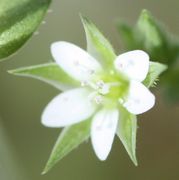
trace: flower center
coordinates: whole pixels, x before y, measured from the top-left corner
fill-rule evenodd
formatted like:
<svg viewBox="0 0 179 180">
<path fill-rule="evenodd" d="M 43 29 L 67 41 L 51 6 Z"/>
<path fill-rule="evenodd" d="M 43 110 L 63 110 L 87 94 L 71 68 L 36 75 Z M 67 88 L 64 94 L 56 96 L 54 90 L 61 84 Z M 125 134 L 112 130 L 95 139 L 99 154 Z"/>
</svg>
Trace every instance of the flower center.
<svg viewBox="0 0 179 180">
<path fill-rule="evenodd" d="M 122 75 L 119 74 L 112 70 L 110 72 L 106 72 L 102 74 L 95 74 L 90 80 L 84 81 L 81 82 L 81 86 L 84 87 L 90 88 L 92 91 L 88 98 L 90 99 L 90 101 L 94 102 L 97 104 L 101 104 L 106 106 L 110 106 L 117 105 L 121 100 L 121 102 L 124 101 L 126 94 L 127 93 L 129 84 L 128 79 Z"/>
<path fill-rule="evenodd" d="M 127 92 L 126 91 L 126 88 L 124 88 L 123 84 L 122 84 L 119 82 L 108 82 L 106 83 L 102 80 L 100 80 L 96 82 L 86 81 L 81 83 L 82 88 L 83 87 L 87 87 L 92 89 L 92 93 L 88 97 L 90 101 L 94 102 L 99 105 L 100 104 L 107 106 L 111 106 L 115 104 L 115 105 L 120 101 L 118 101 L 123 95 L 123 91 Z"/>
<path fill-rule="evenodd" d="M 105 95 L 109 93 L 110 89 L 110 85 L 106 83 L 103 82 L 103 80 L 101 80 L 96 83 L 97 89 L 99 93 L 100 94 Z"/>
<path fill-rule="evenodd" d="M 94 100 L 97 104 L 101 104 L 103 101 L 104 95 L 107 95 L 110 91 L 110 85 L 106 83 L 105 84 L 103 80 L 100 80 L 96 82 L 90 81 L 85 81 L 81 82 L 81 86 L 84 87 L 86 86 L 92 88 L 93 91 L 90 96 L 91 96 L 90 98 Z"/>
</svg>

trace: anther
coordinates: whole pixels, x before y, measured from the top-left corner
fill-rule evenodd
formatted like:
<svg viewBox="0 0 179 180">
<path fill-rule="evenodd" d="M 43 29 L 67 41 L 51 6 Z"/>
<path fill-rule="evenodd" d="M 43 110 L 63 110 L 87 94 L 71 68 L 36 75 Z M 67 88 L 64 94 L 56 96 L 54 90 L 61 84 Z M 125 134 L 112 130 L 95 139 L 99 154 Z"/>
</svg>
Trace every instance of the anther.
<svg viewBox="0 0 179 180">
<path fill-rule="evenodd" d="M 96 83 L 96 84 L 100 93 L 104 95 L 109 93 L 109 88 L 111 87 L 107 84 L 106 84 L 101 80 Z"/>
<path fill-rule="evenodd" d="M 96 84 L 98 88 L 104 88 L 102 87 L 106 84 L 101 80 L 96 83 Z"/>
<path fill-rule="evenodd" d="M 102 98 L 103 97 L 99 95 L 94 98 L 94 99 L 97 104 L 101 104 L 103 100 Z"/>
</svg>

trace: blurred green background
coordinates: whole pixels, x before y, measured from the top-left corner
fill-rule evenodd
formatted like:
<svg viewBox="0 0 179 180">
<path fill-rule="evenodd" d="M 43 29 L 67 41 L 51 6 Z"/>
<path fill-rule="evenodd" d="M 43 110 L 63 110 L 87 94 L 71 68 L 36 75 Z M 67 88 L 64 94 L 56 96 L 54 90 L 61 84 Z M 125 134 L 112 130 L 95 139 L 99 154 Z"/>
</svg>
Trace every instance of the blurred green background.
<svg viewBox="0 0 179 180">
<path fill-rule="evenodd" d="M 159 90 L 154 90 L 157 97 L 156 106 L 151 111 L 139 116 L 138 127 L 137 150 L 139 166 L 135 167 L 130 160 L 121 143 L 117 137 L 110 155 L 107 161 L 101 163 L 94 155 L 90 142 L 82 145 L 62 160 L 46 175 L 40 175 L 49 156 L 52 147 L 55 142 L 61 129 L 50 129 L 42 126 L 40 122 L 41 112 L 46 105 L 59 91 L 50 86 L 37 80 L 13 76 L 7 73 L 6 70 L 20 67 L 48 62 L 52 60 L 49 47 L 52 42 L 59 40 L 63 40 L 72 42 L 84 48 L 86 45 L 84 31 L 78 15 L 80 12 L 91 19 L 103 32 L 108 38 L 114 46 L 117 52 L 121 52 L 121 48 L 120 39 L 115 28 L 115 20 L 120 19 L 124 19 L 134 25 L 143 7 L 150 10 L 152 14 L 165 23 L 169 27 L 170 31 L 176 34 L 179 32 L 178 16 L 179 0 L 149 0 L 65 0 L 54 0 L 51 6 L 52 12 L 47 14 L 46 23 L 39 28 L 39 34 L 35 36 L 15 55 L 9 58 L 9 61 L 1 62 L 0 67 L 0 115 L 2 119 L 0 122 L 0 179 L 5 180 L 90 180 L 132 180 L 167 180 L 179 179 L 179 107 L 168 104 L 162 100 Z"/>
</svg>

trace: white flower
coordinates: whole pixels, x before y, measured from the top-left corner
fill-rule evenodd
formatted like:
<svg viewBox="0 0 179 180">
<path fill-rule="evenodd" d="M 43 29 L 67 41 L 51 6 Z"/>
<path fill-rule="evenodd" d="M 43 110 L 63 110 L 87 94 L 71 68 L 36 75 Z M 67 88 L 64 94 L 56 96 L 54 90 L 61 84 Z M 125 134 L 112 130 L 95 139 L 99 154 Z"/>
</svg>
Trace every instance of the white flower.
<svg viewBox="0 0 179 180">
<path fill-rule="evenodd" d="M 104 67 L 95 59 L 85 51 L 78 47 L 70 43 L 64 42 L 57 42 L 52 44 L 51 49 L 52 54 L 56 62 L 66 73 L 79 82 L 79 87 L 65 91 L 53 99 L 46 107 L 42 115 L 42 122 L 45 126 L 52 127 L 64 127 L 92 118 L 91 133 L 92 144 L 96 154 L 100 160 L 105 160 L 110 152 L 120 116 L 120 106 L 125 107 L 129 112 L 137 115 L 145 112 L 154 106 L 155 100 L 154 95 L 141 83 L 145 79 L 149 69 L 149 56 L 144 51 L 138 50 L 128 52 L 118 56 L 114 62 L 114 66 L 112 68 Z"/>
</svg>

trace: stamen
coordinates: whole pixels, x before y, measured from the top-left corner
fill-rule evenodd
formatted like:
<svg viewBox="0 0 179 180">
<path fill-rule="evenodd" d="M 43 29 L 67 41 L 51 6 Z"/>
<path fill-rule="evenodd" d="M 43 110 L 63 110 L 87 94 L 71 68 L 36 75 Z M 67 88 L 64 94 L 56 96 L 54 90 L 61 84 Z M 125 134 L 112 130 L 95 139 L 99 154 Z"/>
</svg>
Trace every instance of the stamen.
<svg viewBox="0 0 179 180">
<path fill-rule="evenodd" d="M 103 97 L 99 95 L 94 98 L 94 99 L 97 104 L 101 104 L 103 100 L 102 98 Z"/>
<path fill-rule="evenodd" d="M 96 84 L 98 88 L 104 88 L 102 87 L 106 84 L 101 80 L 96 83 Z"/>
<path fill-rule="evenodd" d="M 104 95 L 109 93 L 110 86 L 106 84 L 105 84 L 100 91 L 100 93 Z"/>
<path fill-rule="evenodd" d="M 96 83 L 98 89 L 100 93 L 104 95 L 109 93 L 110 86 L 107 84 L 106 84 L 101 80 Z"/>
<path fill-rule="evenodd" d="M 89 101 L 94 102 L 94 100 L 96 104 L 101 104 L 103 100 L 102 96 L 100 95 L 95 91 L 91 93 L 88 97 Z"/>
</svg>

